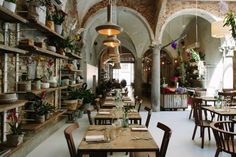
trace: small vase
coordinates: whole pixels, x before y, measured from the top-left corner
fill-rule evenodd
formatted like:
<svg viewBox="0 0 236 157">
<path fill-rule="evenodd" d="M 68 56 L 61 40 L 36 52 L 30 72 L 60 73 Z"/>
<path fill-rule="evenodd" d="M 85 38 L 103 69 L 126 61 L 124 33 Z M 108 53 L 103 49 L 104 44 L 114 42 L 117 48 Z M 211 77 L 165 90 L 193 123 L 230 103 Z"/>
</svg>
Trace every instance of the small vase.
<svg viewBox="0 0 236 157">
<path fill-rule="evenodd" d="M 16 8 L 16 4 L 11 2 L 5 1 L 4 0 L 3 7 L 4 7 L 11 11 L 11 12 L 15 12 Z"/>
<path fill-rule="evenodd" d="M 62 25 L 60 25 L 56 24 L 55 27 L 55 31 L 59 34 L 61 35 L 62 31 Z"/>
<path fill-rule="evenodd" d="M 122 126 L 125 128 L 127 128 L 129 125 L 128 113 L 126 111 L 123 115 L 123 119 Z"/>
</svg>

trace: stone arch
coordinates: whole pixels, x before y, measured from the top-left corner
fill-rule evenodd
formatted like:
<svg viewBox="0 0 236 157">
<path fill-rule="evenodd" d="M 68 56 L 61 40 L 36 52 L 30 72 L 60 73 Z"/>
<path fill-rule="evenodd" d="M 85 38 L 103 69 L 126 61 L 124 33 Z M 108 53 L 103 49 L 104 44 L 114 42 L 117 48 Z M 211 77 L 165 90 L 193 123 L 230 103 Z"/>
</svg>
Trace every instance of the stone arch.
<svg viewBox="0 0 236 157">
<path fill-rule="evenodd" d="M 160 42 L 163 36 L 163 33 L 165 28 L 170 21 L 179 16 L 186 15 L 191 15 L 196 16 L 196 11 L 197 13 L 197 17 L 198 16 L 206 20 L 211 23 L 211 22 L 216 21 L 219 19 L 214 15 L 207 11 L 201 9 L 197 9 L 197 12 L 196 9 L 197 8 L 193 8 L 189 9 L 186 9 L 180 10 L 170 15 L 166 20 L 162 21 L 158 21 L 158 23 L 165 23 L 161 26 L 161 29 L 157 28 L 160 26 L 156 25 L 155 40 L 155 41 L 159 41 Z M 160 32 L 158 31 L 161 30 Z"/>
</svg>

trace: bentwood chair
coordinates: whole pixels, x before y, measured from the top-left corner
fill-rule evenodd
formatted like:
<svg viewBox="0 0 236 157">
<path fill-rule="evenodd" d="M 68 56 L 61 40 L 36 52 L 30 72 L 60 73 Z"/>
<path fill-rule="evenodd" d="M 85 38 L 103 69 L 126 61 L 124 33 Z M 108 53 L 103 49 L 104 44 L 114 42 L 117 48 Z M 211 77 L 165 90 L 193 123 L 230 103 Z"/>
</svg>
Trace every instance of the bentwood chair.
<svg viewBox="0 0 236 157">
<path fill-rule="evenodd" d="M 143 101 L 144 100 L 140 99 L 139 100 L 137 104 L 138 106 L 137 111 L 140 112 Z"/>
<path fill-rule="evenodd" d="M 87 108 L 87 113 L 89 124 L 92 125 L 94 124 L 91 116 L 91 112 L 94 110 L 90 108 L 88 110 Z"/>
<path fill-rule="evenodd" d="M 235 157 L 236 155 L 236 143 L 235 138 L 236 140 L 236 134 L 234 131 L 235 125 L 234 127 L 234 122 L 230 121 L 218 121 L 216 122 L 212 122 L 210 126 L 211 126 L 216 142 L 217 149 L 216 150 L 215 157 L 218 157 L 220 152 L 225 152 L 232 155 L 231 156 L 231 157 Z"/>
<path fill-rule="evenodd" d="M 206 120 L 203 119 L 202 100 L 201 98 L 193 98 L 192 104 L 193 110 L 193 114 L 194 118 L 195 126 L 192 137 L 192 140 L 194 140 L 197 128 L 198 127 L 200 127 L 200 135 L 202 139 L 201 146 L 201 148 L 204 148 L 204 132 L 205 128 L 208 128 L 208 132 L 209 140 L 211 139 L 210 134 L 210 123 L 212 122 L 206 119 Z"/>
<path fill-rule="evenodd" d="M 64 130 L 64 134 L 66 139 L 70 154 L 70 157 L 76 157 L 78 156 L 74 142 L 72 134 L 73 131 L 79 128 L 79 124 L 77 123 L 75 123 L 69 126 Z M 85 155 L 81 156 L 83 157 L 89 157 L 89 155 L 87 154 Z"/>
<path fill-rule="evenodd" d="M 206 96 L 206 91 L 208 90 L 204 88 L 195 88 L 194 90 L 194 94 L 188 98 L 192 100 L 190 100 L 191 102 L 191 110 L 190 111 L 189 118 L 190 120 L 193 112 L 192 101 L 193 97 L 199 97 Z"/>
<path fill-rule="evenodd" d="M 145 124 L 146 127 L 148 128 L 151 117 L 152 112 L 151 109 L 152 108 L 147 107 L 143 108 L 148 112 Z"/>
<path fill-rule="evenodd" d="M 170 128 L 164 124 L 160 122 L 157 123 L 157 128 L 158 128 L 165 132 L 164 133 L 161 144 L 158 155 L 158 157 L 165 157 L 167 150 L 169 142 L 169 141 L 171 137 L 172 132 Z M 153 152 L 131 152 L 130 155 L 130 157 L 154 157 L 157 155 Z"/>
</svg>

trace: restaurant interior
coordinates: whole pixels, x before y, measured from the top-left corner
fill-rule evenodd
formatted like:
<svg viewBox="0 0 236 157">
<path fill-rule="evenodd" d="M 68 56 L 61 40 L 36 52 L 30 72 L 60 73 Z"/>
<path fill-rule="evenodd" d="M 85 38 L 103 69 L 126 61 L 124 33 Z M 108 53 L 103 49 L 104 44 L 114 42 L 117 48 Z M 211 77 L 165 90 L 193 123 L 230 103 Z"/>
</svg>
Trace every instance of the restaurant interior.
<svg viewBox="0 0 236 157">
<path fill-rule="evenodd" d="M 234 54 L 236 50 L 236 0 L 231 0 L 0 0 L 0 157 L 152 157 L 178 157 L 183 156 L 200 157 L 232 157 L 236 156 L 236 131 L 235 127 L 236 117 L 236 78 L 234 74 L 236 67 L 236 58 Z"/>
</svg>

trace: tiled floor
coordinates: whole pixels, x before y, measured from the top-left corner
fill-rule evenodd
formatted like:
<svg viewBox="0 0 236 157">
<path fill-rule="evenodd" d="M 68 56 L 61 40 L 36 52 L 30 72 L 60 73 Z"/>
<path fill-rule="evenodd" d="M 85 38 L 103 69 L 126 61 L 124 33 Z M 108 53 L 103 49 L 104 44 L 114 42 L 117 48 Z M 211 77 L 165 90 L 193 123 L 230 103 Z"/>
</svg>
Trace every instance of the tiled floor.
<svg viewBox="0 0 236 157">
<path fill-rule="evenodd" d="M 173 132 L 168 149 L 166 156 L 169 157 L 213 157 L 215 152 L 216 148 L 213 135 L 211 132 L 212 138 L 211 142 L 209 142 L 208 138 L 206 133 L 205 148 L 201 150 L 200 145 L 201 141 L 199 135 L 199 129 L 196 135 L 195 141 L 191 140 L 194 124 L 193 120 L 188 120 L 189 110 L 184 111 L 176 111 L 156 112 L 152 114 L 152 116 L 149 130 L 150 130 L 157 143 L 160 143 L 162 135 L 156 127 L 156 123 L 159 121 L 164 123 L 172 128 Z M 41 144 L 29 154 L 28 153 L 27 157 L 69 157 L 69 154 L 66 142 L 64 137 L 63 130 L 69 124 L 66 124 Z M 76 132 L 74 136 L 76 140 L 76 144 L 77 146 L 86 129 L 88 125 L 87 117 L 85 114 L 82 118 L 77 121 L 80 125 L 80 129 Z M 220 157 L 226 157 L 230 155 L 222 153 L 221 152 Z M 146 112 L 141 112 L 143 118 L 146 119 Z M 124 156 L 124 152 L 120 154 L 115 154 L 112 156 Z"/>
</svg>

